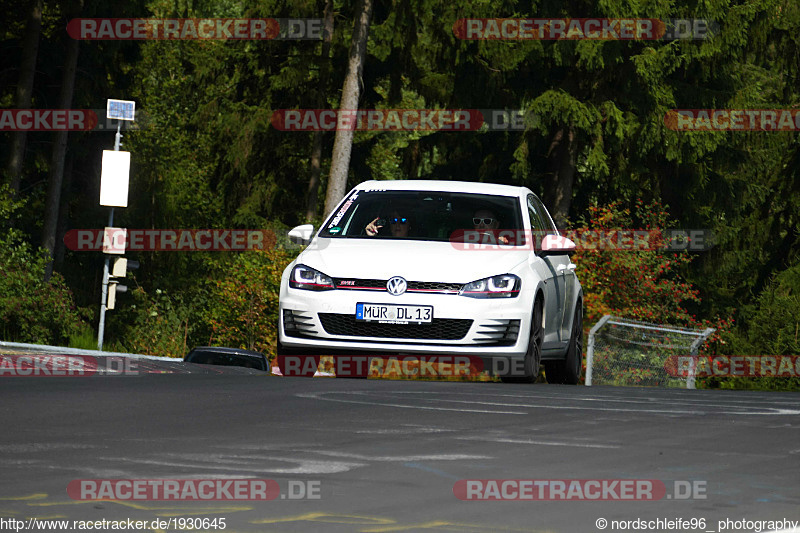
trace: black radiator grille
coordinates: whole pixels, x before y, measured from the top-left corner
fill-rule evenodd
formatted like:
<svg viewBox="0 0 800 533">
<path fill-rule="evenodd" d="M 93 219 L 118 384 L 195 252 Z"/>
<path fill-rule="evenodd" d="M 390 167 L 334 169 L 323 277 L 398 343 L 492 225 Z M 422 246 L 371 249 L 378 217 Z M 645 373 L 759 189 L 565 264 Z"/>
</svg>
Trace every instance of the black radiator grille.
<svg viewBox="0 0 800 533">
<path fill-rule="evenodd" d="M 434 319 L 430 324 L 384 324 L 373 322 L 364 322 L 356 321 L 355 315 L 351 315 L 328 313 L 320 313 L 319 317 L 323 327 L 328 334 L 335 335 L 359 337 L 420 339 L 451 340 L 459 340 L 466 336 L 471 326 L 473 321 L 469 319 Z"/>
</svg>

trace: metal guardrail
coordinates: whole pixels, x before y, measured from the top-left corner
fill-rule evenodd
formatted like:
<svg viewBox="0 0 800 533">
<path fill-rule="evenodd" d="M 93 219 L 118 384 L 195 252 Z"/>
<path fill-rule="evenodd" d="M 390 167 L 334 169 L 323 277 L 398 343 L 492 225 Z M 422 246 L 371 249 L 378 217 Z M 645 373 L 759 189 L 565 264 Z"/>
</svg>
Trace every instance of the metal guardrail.
<svg viewBox="0 0 800 533">
<path fill-rule="evenodd" d="M 126 357 L 165 361 L 181 361 L 183 356 L 174 358 L 154 356 L 142 354 L 103 351 L 97 350 L 89 350 L 57 346 L 22 343 L 0 341 L 0 350 L 5 349 L 17 351 L 28 351 L 39 352 L 47 354 L 72 355 L 91 356 Z"/>
</svg>

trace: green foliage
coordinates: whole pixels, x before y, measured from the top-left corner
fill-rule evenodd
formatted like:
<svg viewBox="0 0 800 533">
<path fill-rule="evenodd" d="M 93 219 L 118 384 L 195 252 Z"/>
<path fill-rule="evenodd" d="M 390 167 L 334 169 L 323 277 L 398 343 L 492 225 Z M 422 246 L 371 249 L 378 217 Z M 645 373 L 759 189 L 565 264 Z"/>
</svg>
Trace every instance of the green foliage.
<svg viewBox="0 0 800 533">
<path fill-rule="evenodd" d="M 720 2 L 541 1 L 528 4 L 482 0 L 459 2 L 393 0 L 375 7 L 362 80 L 361 108 L 521 109 L 534 113 L 523 132 L 356 132 L 348 185 L 368 179 L 426 178 L 515 183 L 542 194 L 553 171 L 552 145 L 558 131 L 575 135 L 574 179 L 570 217 L 588 227 L 666 227 L 664 204 L 682 228 L 712 228 L 718 236 L 716 248 L 693 257 L 655 252 L 583 252 L 576 258 L 591 320 L 609 311 L 644 320 L 719 328 L 706 350 L 733 353 L 798 353 L 795 268 L 800 240 L 800 146 L 797 133 L 678 132 L 665 128 L 664 113 L 675 108 L 796 109 L 800 100 L 800 4 L 791 0 Z M 337 107 L 346 65 L 356 3 L 336 0 L 334 33 L 329 57 L 322 57 L 320 41 L 105 41 L 82 45 L 73 108 L 102 109 L 107 96 L 136 100 L 140 129 L 124 133 L 124 148 L 132 152 L 130 207 L 116 211 L 116 226 L 132 228 L 264 228 L 270 220 L 293 225 L 304 222 L 310 172 L 311 133 L 278 131 L 269 124 L 274 109 Z M 222 343 L 271 349 L 279 268 L 291 253 L 224 255 L 213 253 L 138 253 L 140 289 L 120 298 L 118 308 L 108 314 L 107 345 L 177 356 L 195 344 Z M 46 286 L 37 280 L 43 264 L 35 246 L 40 230 L 53 135 L 29 132 L 20 193 L 28 209 L 13 209 L 9 199 L 0 200 L 0 224 L 17 228 L 0 233 L 2 323 L 6 337 L 59 339 L 88 344 L 88 332 L 72 328 L 78 311 L 59 314 L 62 305 L 96 305 L 98 254 L 67 252 L 59 271 Z M 722 33 L 706 40 L 658 41 L 468 41 L 455 38 L 452 25 L 462 17 L 709 18 L 719 23 Z M 120 17 L 320 17 L 322 2 L 277 0 L 133 0 L 118 8 Z M 108 214 L 95 200 L 101 151 L 114 144 L 111 132 L 70 133 L 65 205 L 67 228 L 100 228 Z M 46 2 L 32 107 L 47 108 L 59 100 L 68 2 Z M 0 71 L 12 74 L 0 90 L 2 107 L 12 107 L 26 11 L 18 0 L 0 0 L 8 19 Z M 322 183 L 317 193 L 322 197 L 334 135 L 323 137 Z M 81 17 L 107 16 L 105 3 L 87 0 Z M 11 134 L 0 131 L 0 158 L 5 166 Z"/>
<path fill-rule="evenodd" d="M 715 330 L 700 349 L 701 353 L 714 353 L 719 350 L 741 349 L 736 343 L 732 317 L 718 317 L 699 319 L 687 309 L 688 305 L 701 304 L 699 291 L 686 281 L 685 274 L 692 260 L 688 252 L 668 252 L 660 249 L 665 243 L 660 233 L 672 225 L 666 209 L 655 201 L 649 205 L 637 199 L 633 209 L 622 208 L 617 202 L 607 206 L 589 208 L 589 219 L 582 221 L 578 230 L 601 230 L 628 229 L 647 230 L 651 232 L 648 249 L 639 251 L 634 250 L 592 249 L 579 251 L 573 256 L 584 293 L 587 329 L 606 314 L 647 322 L 699 329 L 711 328 Z M 645 386 L 664 383 L 663 372 L 657 372 L 652 369 L 663 369 L 667 355 L 657 350 L 638 350 L 634 347 L 622 344 L 614 347 L 613 353 L 604 354 L 601 349 L 596 352 L 593 369 L 599 380 L 608 384 Z M 721 380 L 715 379 L 698 379 L 697 387 L 712 387 Z M 666 386 L 684 386 L 681 379 L 666 378 Z"/>
<path fill-rule="evenodd" d="M 77 309 L 70 290 L 60 274 L 54 273 L 48 282 L 43 281 L 48 260 L 43 250 L 37 250 L 24 240 L 20 231 L 12 230 L 0 230 L 0 329 L 3 340 L 30 343 L 60 345 L 84 326 L 85 315 Z M 0 218 L 11 221 L 24 203 L 12 200 L 8 186 L 0 186 Z"/>
<path fill-rule="evenodd" d="M 183 358 L 191 347 L 188 339 L 194 332 L 193 309 L 180 294 L 169 294 L 159 288 L 149 294 L 139 287 L 126 296 L 127 301 L 114 320 L 114 329 L 118 329 L 116 349 L 127 352 L 159 356 Z M 113 330 L 109 326 L 109 332 Z"/>
<path fill-rule="evenodd" d="M 743 311 L 743 318 L 736 329 L 723 336 L 726 343 L 717 345 L 714 353 L 721 355 L 756 356 L 769 355 L 800 355 L 800 262 L 777 275 L 760 294 L 752 305 L 747 306 Z M 712 388 L 770 390 L 800 390 L 800 376 L 790 377 L 712 377 L 702 380 L 705 387 Z"/>
<path fill-rule="evenodd" d="M 97 333 L 87 325 L 76 332 L 69 336 L 67 347 L 88 350 L 96 350 L 98 345 Z M 107 346 L 104 343 L 104 350 L 109 351 Z"/>
<path fill-rule="evenodd" d="M 687 253 L 665 252 L 659 249 L 664 243 L 662 238 L 658 237 L 660 230 L 667 229 L 669 222 L 667 212 L 657 203 L 646 205 L 642 201 L 637 201 L 633 212 L 616 203 L 601 207 L 594 206 L 589 208 L 589 219 L 582 222 L 577 234 L 579 239 L 584 230 L 608 230 L 631 229 L 651 231 L 656 237 L 650 239 L 647 250 L 590 249 L 579 250 L 572 259 L 578 266 L 577 272 L 584 292 L 587 326 L 608 314 L 644 321 L 677 325 L 695 325 L 697 320 L 685 309 L 685 302 L 699 302 L 698 292 L 682 279 L 681 272 L 691 260 Z"/>
<path fill-rule="evenodd" d="M 204 318 L 211 330 L 210 344 L 243 348 L 263 352 L 269 358 L 274 357 L 277 337 L 278 305 L 281 275 L 286 266 L 294 259 L 294 254 L 282 249 L 257 250 L 237 255 L 211 283 L 209 306 L 206 311 Z"/>
<path fill-rule="evenodd" d="M 744 325 L 747 329 L 748 340 L 763 354 L 780 355 L 800 354 L 800 341 L 798 337 L 800 333 L 800 262 L 792 267 L 778 274 L 759 296 L 752 311 L 745 313 Z"/>
</svg>

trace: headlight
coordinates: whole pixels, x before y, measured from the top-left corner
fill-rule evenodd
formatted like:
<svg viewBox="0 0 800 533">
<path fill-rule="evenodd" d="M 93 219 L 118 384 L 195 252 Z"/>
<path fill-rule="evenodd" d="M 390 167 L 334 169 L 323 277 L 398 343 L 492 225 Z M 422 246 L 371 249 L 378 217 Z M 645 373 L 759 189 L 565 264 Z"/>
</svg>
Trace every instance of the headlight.
<svg viewBox="0 0 800 533">
<path fill-rule="evenodd" d="M 521 280 L 517 275 L 506 274 L 482 279 L 468 283 L 463 287 L 459 293 L 461 295 L 476 298 L 515 298 L 519 293 L 521 285 Z"/>
<path fill-rule="evenodd" d="M 293 288 L 319 291 L 330 290 L 334 289 L 333 280 L 328 276 L 316 270 L 301 264 L 297 264 L 292 271 L 289 280 L 289 286 Z"/>
</svg>

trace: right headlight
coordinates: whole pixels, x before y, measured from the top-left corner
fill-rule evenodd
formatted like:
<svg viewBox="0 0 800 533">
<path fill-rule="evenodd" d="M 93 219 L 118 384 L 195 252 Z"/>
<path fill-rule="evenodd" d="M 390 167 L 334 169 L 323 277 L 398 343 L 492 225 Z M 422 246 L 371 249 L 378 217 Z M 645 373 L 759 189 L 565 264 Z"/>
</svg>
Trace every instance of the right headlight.
<svg viewBox="0 0 800 533">
<path fill-rule="evenodd" d="M 318 291 L 330 290 L 335 289 L 332 279 L 323 273 L 314 269 L 298 263 L 292 270 L 289 280 L 289 286 L 293 288 Z"/>
<path fill-rule="evenodd" d="M 476 298 L 512 298 L 517 297 L 520 291 L 521 284 L 521 280 L 518 276 L 510 274 L 506 274 L 485 278 L 468 283 L 464 285 L 459 293 L 461 295 Z"/>
</svg>

